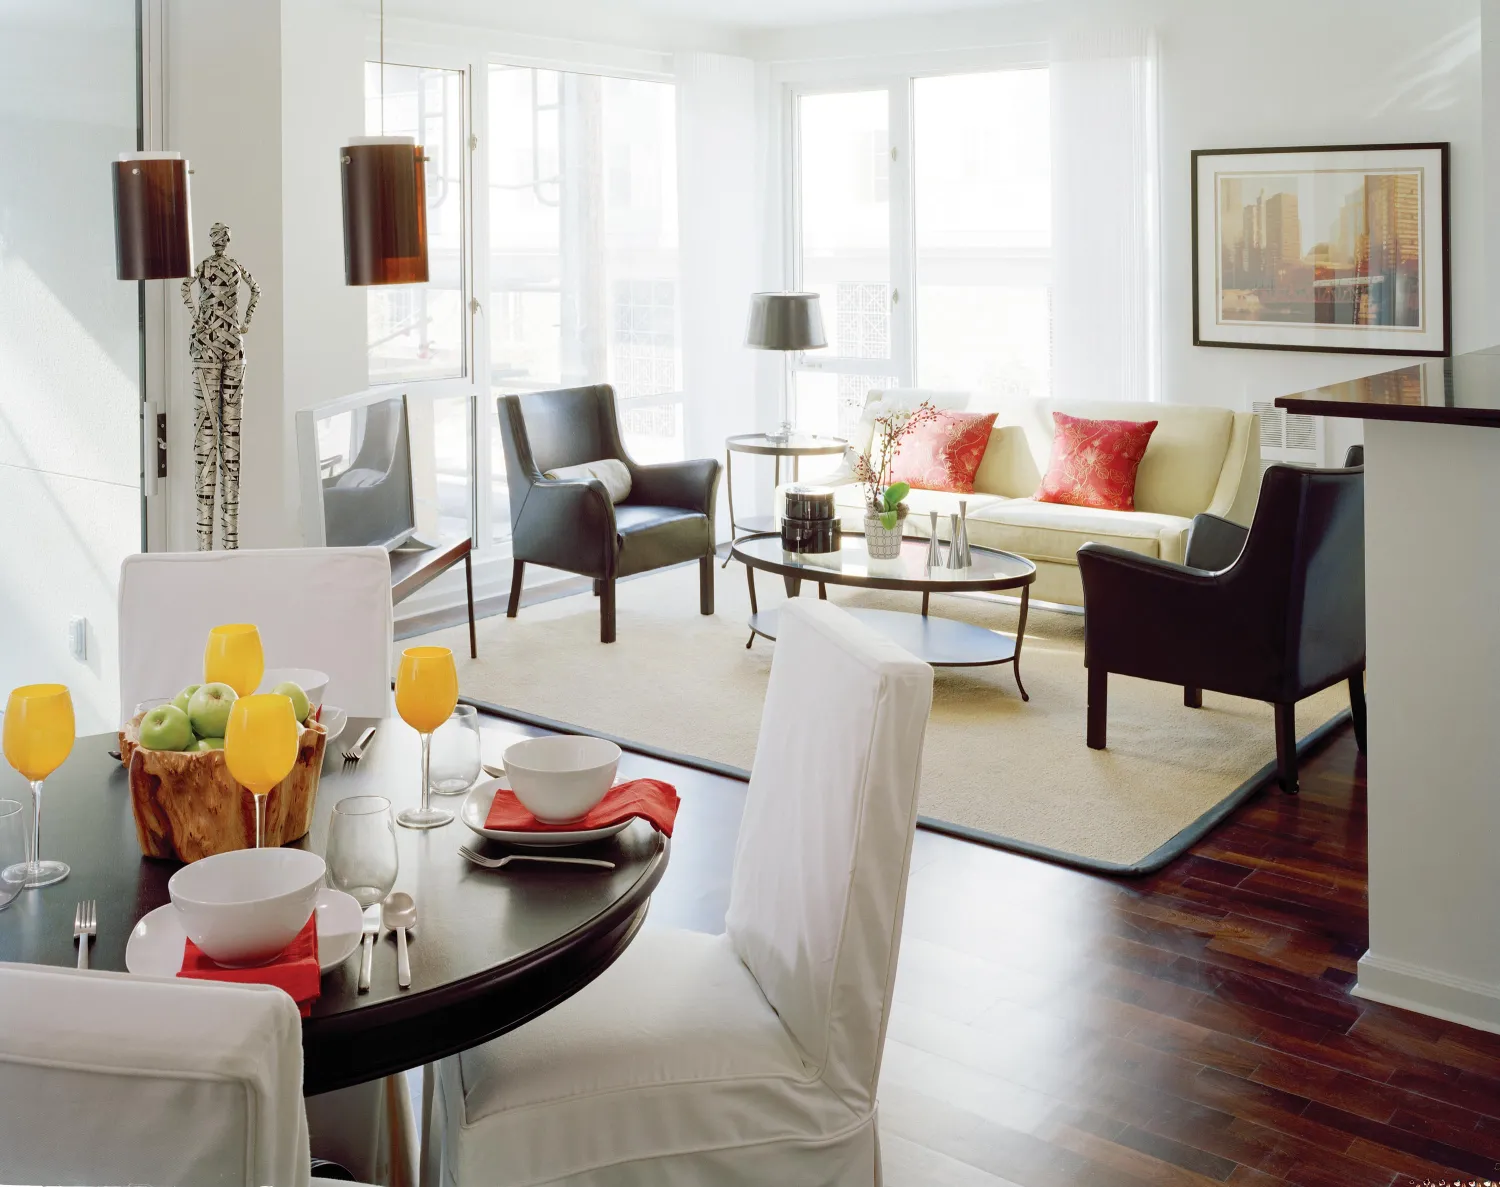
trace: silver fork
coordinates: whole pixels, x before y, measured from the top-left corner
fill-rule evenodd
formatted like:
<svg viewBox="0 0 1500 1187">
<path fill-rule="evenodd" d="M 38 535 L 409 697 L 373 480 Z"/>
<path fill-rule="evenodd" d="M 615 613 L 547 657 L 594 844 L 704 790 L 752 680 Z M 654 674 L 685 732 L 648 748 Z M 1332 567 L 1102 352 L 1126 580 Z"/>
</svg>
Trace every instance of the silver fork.
<svg viewBox="0 0 1500 1187">
<path fill-rule="evenodd" d="M 85 900 L 78 903 L 75 911 L 74 936 L 78 943 L 78 952 L 77 969 L 85 969 L 89 968 L 88 953 L 89 941 L 97 932 L 96 900 Z"/>
<path fill-rule="evenodd" d="M 342 757 L 347 765 L 357 764 L 362 758 L 366 748 L 376 731 L 376 726 L 370 726 L 363 731 L 356 742 L 349 748 L 342 752 Z"/>
<path fill-rule="evenodd" d="M 615 863 L 605 860 L 588 858 L 523 854 L 511 854 L 498 858 L 492 858 L 484 856 L 466 846 L 460 846 L 459 853 L 473 864 L 490 869 L 500 869 L 514 861 L 579 865 L 607 869 L 615 869 Z"/>
</svg>

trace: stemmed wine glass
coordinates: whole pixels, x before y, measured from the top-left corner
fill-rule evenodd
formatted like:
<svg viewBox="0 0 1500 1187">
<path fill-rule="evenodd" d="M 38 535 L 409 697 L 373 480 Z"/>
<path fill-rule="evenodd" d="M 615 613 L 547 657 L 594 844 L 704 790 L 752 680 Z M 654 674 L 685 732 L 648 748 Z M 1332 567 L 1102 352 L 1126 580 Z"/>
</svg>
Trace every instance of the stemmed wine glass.
<svg viewBox="0 0 1500 1187">
<path fill-rule="evenodd" d="M 264 847 L 264 801 L 269 792 L 286 778 L 295 764 L 299 747 L 299 728 L 291 699 L 278 693 L 239 696 L 232 704 L 224 742 L 225 761 L 232 776 L 255 797 L 255 847 Z"/>
<path fill-rule="evenodd" d="M 205 649 L 204 664 L 204 680 L 208 683 L 223 683 L 232 688 L 240 698 L 256 693 L 264 674 L 264 654 L 257 627 L 253 624 L 228 624 L 211 628 Z"/>
<path fill-rule="evenodd" d="M 396 680 L 396 707 L 403 720 L 420 733 L 422 758 L 421 807 L 417 809 L 404 809 L 397 815 L 397 822 L 405 827 L 423 829 L 441 826 L 453 821 L 453 813 L 430 805 L 431 734 L 447 721 L 457 704 L 458 684 L 455 664 L 451 650 L 443 647 L 422 646 L 404 649 Z"/>
<path fill-rule="evenodd" d="M 330 885 L 351 895 L 363 909 L 382 902 L 394 885 L 399 867 L 398 849 L 392 821 L 390 800 L 378 795 L 348 796 L 333 806 L 326 849 L 327 879 Z"/>
<path fill-rule="evenodd" d="M 16 688 L 10 693 L 3 722 L 3 748 L 6 759 L 30 783 L 33 800 L 33 828 L 27 863 L 7 868 L 0 876 L 7 880 L 24 878 L 24 887 L 37 888 L 59 882 L 70 874 L 70 866 L 60 861 L 39 859 L 41 797 L 44 780 L 60 766 L 70 753 L 75 739 L 75 724 L 73 707 L 68 688 L 59 684 L 37 684 Z"/>
</svg>

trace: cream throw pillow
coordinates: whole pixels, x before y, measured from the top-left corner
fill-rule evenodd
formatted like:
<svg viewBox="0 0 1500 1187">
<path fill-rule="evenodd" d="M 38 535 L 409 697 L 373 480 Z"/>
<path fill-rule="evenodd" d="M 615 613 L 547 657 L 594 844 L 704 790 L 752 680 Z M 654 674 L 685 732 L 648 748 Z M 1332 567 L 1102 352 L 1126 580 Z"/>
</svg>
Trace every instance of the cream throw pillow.
<svg viewBox="0 0 1500 1187">
<path fill-rule="evenodd" d="M 604 486 L 613 504 L 619 504 L 629 496 L 632 486 L 630 471 L 623 461 L 616 459 L 603 459 L 570 466 L 544 472 L 544 477 L 555 480 L 599 480 Z"/>
</svg>

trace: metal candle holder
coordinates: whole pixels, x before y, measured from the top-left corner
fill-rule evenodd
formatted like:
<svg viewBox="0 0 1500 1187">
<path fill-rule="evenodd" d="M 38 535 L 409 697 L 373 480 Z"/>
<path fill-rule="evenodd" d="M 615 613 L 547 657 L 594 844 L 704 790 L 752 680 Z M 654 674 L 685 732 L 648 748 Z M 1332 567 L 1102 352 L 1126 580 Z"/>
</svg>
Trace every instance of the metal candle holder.
<svg viewBox="0 0 1500 1187">
<path fill-rule="evenodd" d="M 938 529 L 938 514 L 935 510 L 930 512 L 930 528 L 929 545 L 926 556 L 926 566 L 929 570 L 943 567 L 943 558 Z"/>
<path fill-rule="evenodd" d="M 966 517 L 966 500 L 959 500 L 960 511 L 950 515 L 950 533 L 951 541 L 947 558 L 946 567 L 951 570 L 967 569 L 971 562 L 970 550 L 967 538 Z"/>
</svg>

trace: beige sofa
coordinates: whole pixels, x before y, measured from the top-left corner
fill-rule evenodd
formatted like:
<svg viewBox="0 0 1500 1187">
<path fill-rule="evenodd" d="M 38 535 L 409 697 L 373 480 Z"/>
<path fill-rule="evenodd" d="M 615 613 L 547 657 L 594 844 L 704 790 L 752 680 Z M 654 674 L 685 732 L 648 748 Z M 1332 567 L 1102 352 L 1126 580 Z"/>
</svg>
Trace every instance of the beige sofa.
<svg viewBox="0 0 1500 1187">
<path fill-rule="evenodd" d="M 907 536 L 927 537 L 931 510 L 939 511 L 941 538 L 948 539 L 947 517 L 966 497 L 970 544 L 1012 551 L 1031 559 L 1039 569 L 1031 597 L 1081 607 L 1083 596 L 1076 558 L 1077 549 L 1088 540 L 1109 543 L 1150 556 L 1182 562 L 1192 517 L 1204 511 L 1249 525 L 1261 478 L 1257 417 L 1222 408 L 1128 402 L 973 399 L 960 395 L 909 389 L 870 393 L 847 454 L 832 475 L 811 481 L 834 486 L 845 531 L 863 531 L 862 489 L 852 482 L 852 459 L 868 445 L 875 415 L 928 398 L 935 406 L 999 413 L 970 496 L 915 489 L 908 496 Z M 1048 466 L 1053 436 L 1053 410 L 1079 417 L 1159 421 L 1138 471 L 1135 512 L 1118 512 L 1034 501 L 1032 497 Z"/>
</svg>

